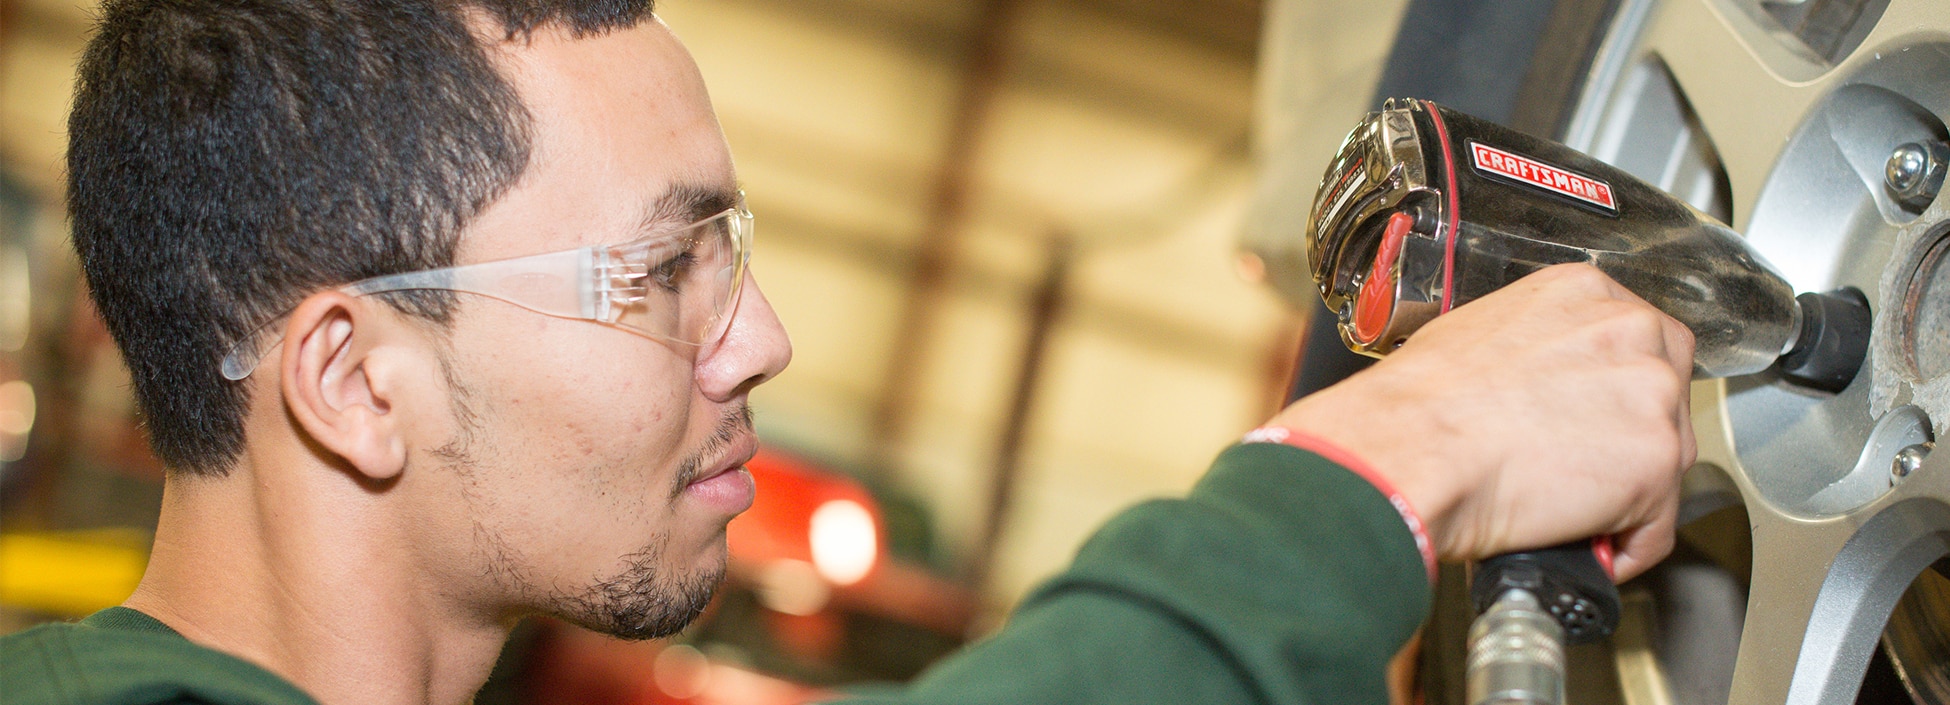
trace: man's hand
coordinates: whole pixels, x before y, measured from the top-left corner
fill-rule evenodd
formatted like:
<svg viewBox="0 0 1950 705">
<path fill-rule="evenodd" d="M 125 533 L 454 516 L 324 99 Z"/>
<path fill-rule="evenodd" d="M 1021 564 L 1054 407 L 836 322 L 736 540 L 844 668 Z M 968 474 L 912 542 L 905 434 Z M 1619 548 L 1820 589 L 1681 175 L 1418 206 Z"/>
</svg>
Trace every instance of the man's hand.
<svg viewBox="0 0 1950 705">
<path fill-rule="evenodd" d="M 1602 534 L 1617 534 L 1617 578 L 1626 580 L 1664 557 L 1672 548 L 1679 476 L 1695 460 L 1696 448 L 1688 411 L 1693 339 L 1688 330 L 1589 265 L 1561 265 L 1543 270 L 1429 322 L 1399 350 L 1368 370 L 1291 405 L 1271 422 L 1321 437 L 1366 460 L 1398 489 L 1422 516 L 1442 559 L 1475 559 Z"/>
</svg>

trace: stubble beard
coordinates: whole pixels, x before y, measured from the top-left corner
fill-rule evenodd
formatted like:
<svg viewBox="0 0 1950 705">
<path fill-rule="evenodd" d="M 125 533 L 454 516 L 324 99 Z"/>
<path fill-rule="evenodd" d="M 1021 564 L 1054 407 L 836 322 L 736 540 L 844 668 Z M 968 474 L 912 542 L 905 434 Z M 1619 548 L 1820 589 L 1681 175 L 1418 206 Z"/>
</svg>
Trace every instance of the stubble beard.
<svg viewBox="0 0 1950 705">
<path fill-rule="evenodd" d="M 619 638 L 633 640 L 660 638 L 677 634 L 703 614 L 725 573 L 725 564 L 720 560 L 713 569 L 691 576 L 667 576 L 659 569 L 667 537 L 625 558 L 626 566 L 615 575 L 570 594 L 559 595 L 553 601 L 550 612 L 581 627 Z"/>
<path fill-rule="evenodd" d="M 670 539 L 668 531 L 660 531 L 647 545 L 621 558 L 623 566 L 611 575 L 584 586 L 537 586 L 524 568 L 526 562 L 508 541 L 480 521 L 486 510 L 478 493 L 462 490 L 463 498 L 477 507 L 473 528 L 485 573 L 503 593 L 515 596 L 516 603 L 530 605 L 526 610 L 548 614 L 593 631 L 628 640 L 654 639 L 677 634 L 703 614 L 727 571 L 724 557 L 708 568 L 691 575 L 669 575 L 661 568 Z M 476 460 L 481 442 L 480 420 L 469 404 L 473 396 L 444 358 L 440 360 L 449 390 L 458 431 L 448 443 L 431 452 L 461 478 L 463 488 L 471 488 L 478 480 Z M 750 407 L 742 406 L 725 414 L 711 440 L 682 459 L 670 500 L 674 504 L 700 468 L 740 431 L 750 433 L 751 421 Z"/>
</svg>

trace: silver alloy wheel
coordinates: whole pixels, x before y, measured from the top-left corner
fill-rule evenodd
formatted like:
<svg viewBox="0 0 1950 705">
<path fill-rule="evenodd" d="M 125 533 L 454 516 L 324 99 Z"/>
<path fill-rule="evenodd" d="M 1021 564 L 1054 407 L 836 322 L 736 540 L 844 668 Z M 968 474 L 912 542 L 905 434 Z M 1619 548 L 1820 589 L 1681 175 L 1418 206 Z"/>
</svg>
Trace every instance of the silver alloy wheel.
<svg viewBox="0 0 1950 705">
<path fill-rule="evenodd" d="M 1889 158 L 1902 144 L 1944 142 L 1950 115 L 1950 2 L 1928 0 L 1625 0 L 1594 65 L 1567 135 L 1570 144 L 1619 165 L 1733 223 L 1803 291 L 1853 286 L 1865 291 L 1878 313 L 1871 361 L 1850 388 L 1834 396 L 1803 393 L 1764 375 L 1696 384 L 1693 397 L 1702 461 L 1687 477 L 1681 549 L 1667 565 L 1625 588 L 1627 617 L 1611 650 L 1619 701 L 1628 703 L 1853 704 L 1879 639 L 1916 702 L 1950 704 L 1950 499 L 1950 453 L 1927 453 L 1950 419 L 1950 200 L 1906 204 L 1885 187 Z"/>
</svg>

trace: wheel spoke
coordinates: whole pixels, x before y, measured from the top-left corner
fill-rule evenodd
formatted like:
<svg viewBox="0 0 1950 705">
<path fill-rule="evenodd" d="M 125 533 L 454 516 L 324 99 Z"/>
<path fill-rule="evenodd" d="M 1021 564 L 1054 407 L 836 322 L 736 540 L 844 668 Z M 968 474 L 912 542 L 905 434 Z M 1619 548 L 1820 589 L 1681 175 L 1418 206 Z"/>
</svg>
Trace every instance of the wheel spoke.
<svg viewBox="0 0 1950 705">
<path fill-rule="evenodd" d="M 1810 631 L 1810 622 L 1822 591 L 1822 570 L 1758 570 L 1754 571 L 1730 704 L 1785 703 Z M 1833 527 L 1797 527 L 1789 525 L 1766 533 L 1755 527 L 1754 556 L 1756 566 L 1831 564 L 1843 542 L 1835 541 Z"/>
<path fill-rule="evenodd" d="M 1721 17 L 1706 0 L 1681 0 L 1664 4 L 1645 41 L 1648 52 L 1662 59 L 1721 154 L 1731 188 L 1736 225 L 1743 228 L 1782 144 L 1817 101 L 1819 93 L 1806 86 L 1781 82 L 1755 55 L 1749 41 L 1728 25 L 1751 22 L 1744 16 Z M 1756 119 L 1755 110 L 1766 110 L 1766 119 Z"/>
<path fill-rule="evenodd" d="M 1814 521 L 1787 518 L 1770 507 L 1750 506 L 1754 523 L 1754 573 L 1731 701 L 1737 704 L 1841 705 L 1854 702 L 1866 667 L 1890 612 L 1909 584 L 1922 569 L 1950 551 L 1950 506 L 1940 499 L 1950 495 L 1950 454 L 1936 457 L 1882 499 L 1854 515 Z"/>
</svg>

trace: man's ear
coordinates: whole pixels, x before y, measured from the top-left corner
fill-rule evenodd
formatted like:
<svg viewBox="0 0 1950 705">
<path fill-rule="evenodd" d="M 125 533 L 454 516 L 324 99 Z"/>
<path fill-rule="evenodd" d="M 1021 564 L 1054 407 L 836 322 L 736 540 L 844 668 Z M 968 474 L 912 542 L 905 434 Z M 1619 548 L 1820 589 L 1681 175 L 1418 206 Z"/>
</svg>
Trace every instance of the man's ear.
<svg viewBox="0 0 1950 705">
<path fill-rule="evenodd" d="M 398 416 L 391 411 L 396 381 L 385 364 L 375 364 L 373 353 L 378 342 L 387 335 L 404 332 L 373 300 L 361 300 L 338 291 L 326 291 L 310 296 L 293 311 L 285 325 L 280 383 L 285 405 L 302 429 L 320 446 L 344 459 L 358 474 L 375 481 L 391 480 L 405 468 L 406 446 Z"/>
</svg>

